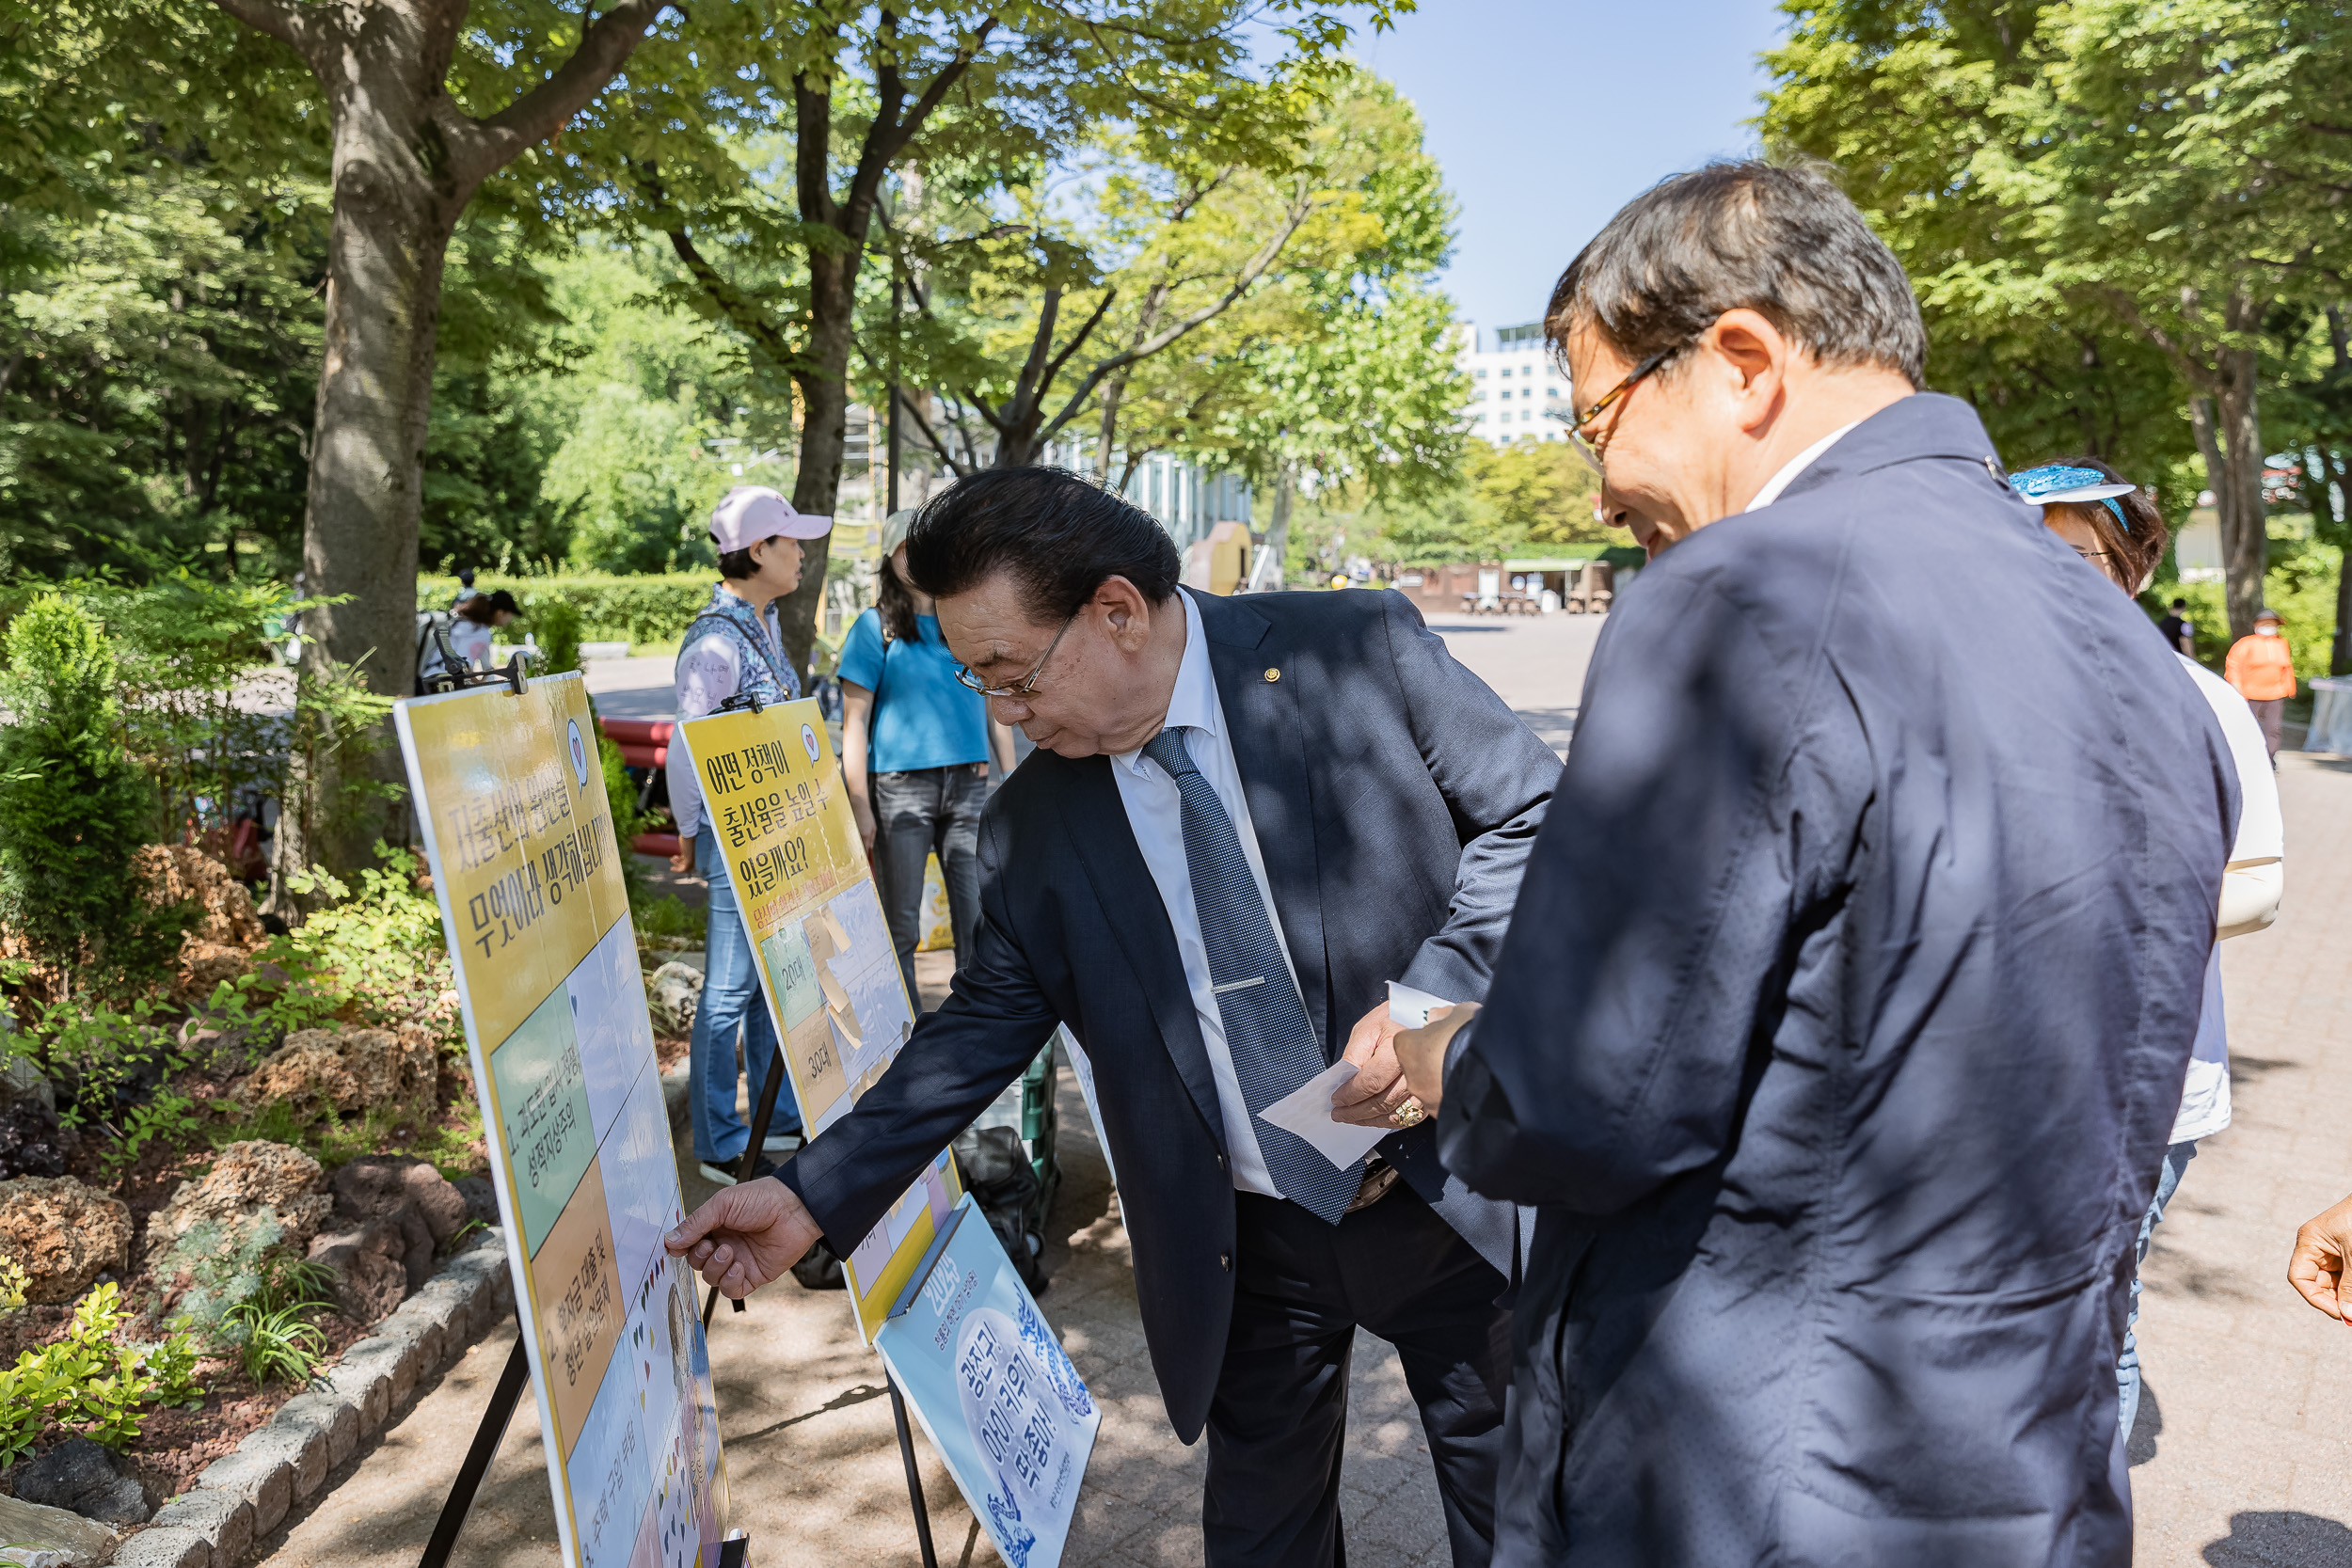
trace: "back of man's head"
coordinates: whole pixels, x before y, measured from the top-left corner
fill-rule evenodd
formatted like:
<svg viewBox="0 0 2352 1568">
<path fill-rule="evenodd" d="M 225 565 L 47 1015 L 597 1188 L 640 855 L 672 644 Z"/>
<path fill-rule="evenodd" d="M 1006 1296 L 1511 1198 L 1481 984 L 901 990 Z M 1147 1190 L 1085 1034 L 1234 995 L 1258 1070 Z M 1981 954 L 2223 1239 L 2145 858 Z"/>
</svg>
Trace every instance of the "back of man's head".
<svg viewBox="0 0 2352 1568">
<path fill-rule="evenodd" d="M 1108 578 L 1124 577 L 1154 605 L 1171 598 L 1181 578 L 1181 562 L 1172 538 L 1153 517 L 1086 477 L 1057 467 L 987 469 L 960 481 L 931 499 L 914 519 L 905 538 L 908 574 L 917 587 L 937 599 L 958 596 L 1004 573 L 1018 586 L 1024 610 L 1035 625 L 1057 624 L 1074 614 Z"/>
<path fill-rule="evenodd" d="M 2187 601 L 2181 597 L 2177 597 L 2171 601 L 2170 608 L 2176 610 L 2184 610 L 2187 609 Z"/>
<path fill-rule="evenodd" d="M 1635 363 L 1690 345 L 1729 309 L 1753 309 L 1824 366 L 1872 365 L 1893 370 L 1923 388 L 1926 336 L 1917 306 L 1900 263 L 1841 191 L 1819 172 L 1753 161 L 1719 164 L 1670 177 L 1627 204 L 1569 265 L 1555 286 L 1545 327 L 1556 346 L 1589 325 L 1625 359 Z"/>
</svg>

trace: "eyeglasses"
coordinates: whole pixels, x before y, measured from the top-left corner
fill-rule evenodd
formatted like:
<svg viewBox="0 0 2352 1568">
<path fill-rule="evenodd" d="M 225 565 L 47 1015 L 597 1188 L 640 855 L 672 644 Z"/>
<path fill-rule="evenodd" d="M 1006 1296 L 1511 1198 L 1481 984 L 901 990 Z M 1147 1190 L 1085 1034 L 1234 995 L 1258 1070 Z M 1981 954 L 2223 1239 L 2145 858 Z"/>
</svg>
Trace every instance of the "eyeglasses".
<svg viewBox="0 0 2352 1568">
<path fill-rule="evenodd" d="M 1031 693 L 1043 668 L 1074 621 L 1078 612 L 1074 612 L 1065 621 L 1037 663 L 1021 681 L 1010 685 L 992 686 L 986 684 L 966 665 L 959 664 L 954 673 L 956 680 L 965 688 L 986 698 L 996 699 L 1025 697 Z"/>
<path fill-rule="evenodd" d="M 1588 440 L 1584 433 L 1599 416 L 1624 397 L 1635 385 L 1654 372 L 1681 349 L 1677 346 L 1653 354 L 1639 364 L 1611 390 L 1576 418 L 1569 425 L 1568 439 L 1577 455 L 1597 474 L 1603 472 L 1600 447 Z"/>
</svg>

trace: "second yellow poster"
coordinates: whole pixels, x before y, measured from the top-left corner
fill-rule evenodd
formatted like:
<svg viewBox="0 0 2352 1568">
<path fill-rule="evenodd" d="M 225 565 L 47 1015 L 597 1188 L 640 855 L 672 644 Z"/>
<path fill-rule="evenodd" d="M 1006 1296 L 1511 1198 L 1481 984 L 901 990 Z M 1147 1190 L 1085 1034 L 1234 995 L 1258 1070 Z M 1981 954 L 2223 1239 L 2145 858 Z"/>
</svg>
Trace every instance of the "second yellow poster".
<svg viewBox="0 0 2352 1568">
<path fill-rule="evenodd" d="M 812 1139 L 845 1114 L 885 1069 L 912 1033 L 914 1018 L 824 723 L 813 700 L 751 711 L 715 714 L 676 727 L 697 774 L 753 947 L 803 1123 Z M 951 1155 L 944 1151 L 844 1262 L 862 1336 L 869 1341 L 961 1193 Z"/>
</svg>

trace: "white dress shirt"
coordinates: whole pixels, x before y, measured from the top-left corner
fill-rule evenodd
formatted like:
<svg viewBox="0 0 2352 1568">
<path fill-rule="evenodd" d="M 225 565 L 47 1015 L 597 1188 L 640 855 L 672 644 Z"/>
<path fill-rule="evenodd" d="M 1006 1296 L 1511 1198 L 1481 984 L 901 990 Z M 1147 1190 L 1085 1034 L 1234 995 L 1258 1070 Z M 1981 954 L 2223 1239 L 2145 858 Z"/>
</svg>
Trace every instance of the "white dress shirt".
<svg viewBox="0 0 2352 1568">
<path fill-rule="evenodd" d="M 1217 1092 L 1233 1186 L 1242 1191 L 1280 1197 L 1267 1171 L 1226 1039 L 1200 926 L 1182 832 L 1180 795 L 1173 778 L 1138 750 L 1113 754 L 1112 770 L 1132 831 L 1168 914 Z M 1164 727 L 1184 726 L 1190 757 L 1227 810 L 1268 912 L 1294 991 L 1298 984 L 1274 905 L 1207 651 L 1200 615 L 1189 594 L 1178 590 L 1185 610 L 1185 645 Z"/>
<path fill-rule="evenodd" d="M 1838 440 L 1857 426 L 1860 421 L 1854 421 L 1835 430 L 1796 455 L 1772 477 L 1742 511 L 1756 511 L 1773 503 L 1790 483 Z"/>
</svg>

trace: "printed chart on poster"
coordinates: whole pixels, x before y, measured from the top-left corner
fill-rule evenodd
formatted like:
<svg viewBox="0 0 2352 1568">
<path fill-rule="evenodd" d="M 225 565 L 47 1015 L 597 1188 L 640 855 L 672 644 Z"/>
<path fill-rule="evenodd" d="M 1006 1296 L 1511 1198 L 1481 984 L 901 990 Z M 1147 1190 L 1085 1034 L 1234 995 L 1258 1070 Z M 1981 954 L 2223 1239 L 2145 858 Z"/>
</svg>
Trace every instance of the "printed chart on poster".
<svg viewBox="0 0 2352 1568">
<path fill-rule="evenodd" d="M 681 1194 L 623 878 L 583 682 L 574 674 L 404 701 L 394 713 L 462 1000 L 464 1022 L 548 1458 L 564 1562 L 592 1568 L 709 1568 L 718 1561 L 729 1510 L 709 1366 L 691 1273 L 666 1255 L 660 1239 L 681 1216 Z"/>
<path fill-rule="evenodd" d="M 1098 1407 L 1012 1266 L 994 1233 L 966 1196 L 877 1336 L 876 1346 L 1008 1568 L 1053 1568 L 1059 1561 L 1101 1417 Z"/>
<path fill-rule="evenodd" d="M 914 1017 L 828 736 L 815 701 L 803 701 L 685 721 L 674 733 L 687 747 L 765 983 L 764 988 L 803 1127 L 812 1139 L 841 1117 L 886 1069 L 912 1033 Z M 951 1156 L 946 1149 L 844 1261 L 862 1338 L 870 1340 L 962 1191 Z"/>
</svg>

